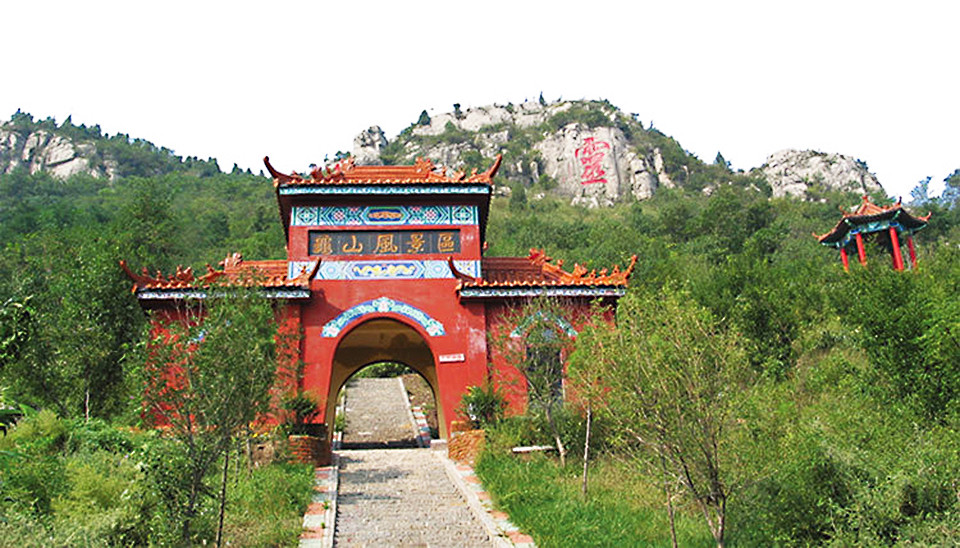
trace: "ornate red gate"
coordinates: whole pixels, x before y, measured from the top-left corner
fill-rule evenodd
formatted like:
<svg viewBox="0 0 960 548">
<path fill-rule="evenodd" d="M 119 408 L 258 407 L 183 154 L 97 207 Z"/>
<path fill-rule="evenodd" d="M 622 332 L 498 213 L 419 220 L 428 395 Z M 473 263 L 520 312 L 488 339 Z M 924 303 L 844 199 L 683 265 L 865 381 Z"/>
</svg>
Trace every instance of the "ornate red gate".
<svg viewBox="0 0 960 548">
<path fill-rule="evenodd" d="M 561 297 L 572 307 L 585 309 L 594 298 L 615 299 L 623 295 L 636 259 L 624 270 L 588 272 L 577 264 L 570 273 L 535 249 L 528 257 L 482 257 L 494 175 L 501 162 L 500 156 L 485 173 L 451 172 L 420 158 L 413 166 L 354 166 L 352 158 L 306 176 L 280 173 L 264 158 L 275 187 L 281 218 L 287 237 L 286 261 L 245 261 L 236 254 L 220 263 L 224 267 L 196 277 L 190 270 L 180 268 L 171 276 L 126 273 L 135 281 L 135 292 L 143 307 L 165 310 L 168 319 L 182 299 L 205 297 L 205 281 L 235 277 L 246 269 L 258 272 L 265 295 L 284 302 L 287 327 L 303 332 L 298 356 L 303 365 L 299 389 L 312 395 L 321 403 L 319 421 L 326 422 L 331 433 L 336 395 L 349 377 L 366 365 L 381 361 L 402 362 L 420 373 L 432 387 L 438 406 L 442 437 L 446 437 L 464 391 L 493 377 L 500 383 L 516 378 L 518 373 L 488 350 L 487 335 L 504 318 L 504 311 L 528 298 L 540 295 Z M 513 409 L 523 408 L 524 391 L 512 390 L 509 395 Z"/>
</svg>

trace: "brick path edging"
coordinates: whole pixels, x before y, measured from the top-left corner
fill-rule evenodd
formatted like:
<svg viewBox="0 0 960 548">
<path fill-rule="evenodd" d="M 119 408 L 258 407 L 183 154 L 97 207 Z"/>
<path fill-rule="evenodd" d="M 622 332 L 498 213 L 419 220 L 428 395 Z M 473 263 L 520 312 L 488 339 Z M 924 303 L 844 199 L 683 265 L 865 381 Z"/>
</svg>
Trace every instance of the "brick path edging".
<svg viewBox="0 0 960 548">
<path fill-rule="evenodd" d="M 442 462 L 447 475 L 460 491 L 466 500 L 468 505 L 484 526 L 497 547 L 536 548 L 532 537 L 521 532 L 518 527 L 510 522 L 507 514 L 494 509 L 490 495 L 483 488 L 472 467 L 466 464 L 456 463 L 436 451 L 432 454 Z"/>
<path fill-rule="evenodd" d="M 411 411 L 414 418 L 414 422 L 417 433 L 417 442 L 420 447 L 426 448 L 430 448 L 432 443 L 430 428 L 427 422 L 425 414 L 420 406 L 411 406 Z"/>
<path fill-rule="evenodd" d="M 333 544 L 336 519 L 337 497 L 339 482 L 339 457 L 335 452 L 332 456 L 332 462 L 330 466 L 317 467 L 314 472 L 314 492 L 310 503 L 303 519 L 303 531 L 300 537 L 299 548 L 331 548 Z"/>
</svg>

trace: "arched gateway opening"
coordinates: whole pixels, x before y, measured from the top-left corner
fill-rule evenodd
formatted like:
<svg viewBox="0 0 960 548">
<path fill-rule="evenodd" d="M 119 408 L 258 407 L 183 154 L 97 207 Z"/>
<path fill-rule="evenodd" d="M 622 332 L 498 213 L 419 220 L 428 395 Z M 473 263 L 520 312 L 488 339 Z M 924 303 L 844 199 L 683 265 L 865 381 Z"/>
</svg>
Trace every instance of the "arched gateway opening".
<svg viewBox="0 0 960 548">
<path fill-rule="evenodd" d="M 351 377 L 366 366 L 381 362 L 395 362 L 404 364 L 417 373 L 427 382 L 433 392 L 434 401 L 441 401 L 434 355 L 426 338 L 415 328 L 397 319 L 382 317 L 368 320 L 356 326 L 341 338 L 334 353 L 331 374 L 330 390 L 326 399 L 326 412 L 328 432 L 333 432 L 337 395 Z M 446 438 L 446 423 L 442 406 L 437 406 L 440 431 L 440 436 Z"/>
</svg>

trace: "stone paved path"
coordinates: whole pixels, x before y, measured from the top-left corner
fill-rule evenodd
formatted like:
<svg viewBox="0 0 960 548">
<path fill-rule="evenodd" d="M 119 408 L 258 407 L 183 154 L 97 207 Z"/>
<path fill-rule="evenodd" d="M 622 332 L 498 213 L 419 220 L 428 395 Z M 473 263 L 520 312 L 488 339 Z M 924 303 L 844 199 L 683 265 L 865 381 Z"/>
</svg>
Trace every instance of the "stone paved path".
<svg viewBox="0 0 960 548">
<path fill-rule="evenodd" d="M 338 546 L 491 546 L 492 541 L 484 526 L 471 510 L 458 487 L 452 482 L 440 458 L 429 449 L 383 449 L 384 444 L 408 443 L 415 447 L 415 431 L 405 389 L 399 378 L 384 379 L 357 379 L 347 386 L 344 449 L 338 451 L 340 465 L 334 543 Z M 364 449 L 350 449 L 350 447 L 368 447 Z"/>
<path fill-rule="evenodd" d="M 492 540 L 481 523 L 470 509 L 458 489 L 449 479 L 440 460 L 428 449 L 377 449 L 373 450 L 340 450 L 340 471 L 336 527 L 334 543 L 338 546 L 491 546 Z"/>
<path fill-rule="evenodd" d="M 413 424 L 405 389 L 400 378 L 361 378 L 352 380 L 347 386 L 346 399 L 346 421 L 343 437 L 344 448 L 401 446 L 416 447 L 416 431 Z"/>
</svg>

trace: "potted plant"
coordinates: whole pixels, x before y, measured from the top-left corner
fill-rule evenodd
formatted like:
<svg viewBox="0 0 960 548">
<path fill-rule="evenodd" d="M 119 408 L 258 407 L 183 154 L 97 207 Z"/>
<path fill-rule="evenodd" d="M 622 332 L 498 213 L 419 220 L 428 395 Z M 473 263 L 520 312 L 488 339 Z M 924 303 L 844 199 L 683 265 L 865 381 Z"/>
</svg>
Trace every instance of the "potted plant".
<svg viewBox="0 0 960 548">
<path fill-rule="evenodd" d="M 287 432 L 288 445 L 292 454 L 292 460 L 321 466 L 330 464 L 331 457 L 329 444 L 327 444 L 326 424 L 314 422 L 319 414 L 318 404 L 315 398 L 306 393 L 298 393 L 284 399 L 281 406 L 286 412 L 287 421 L 284 426 Z"/>
</svg>

